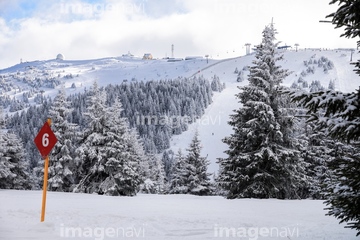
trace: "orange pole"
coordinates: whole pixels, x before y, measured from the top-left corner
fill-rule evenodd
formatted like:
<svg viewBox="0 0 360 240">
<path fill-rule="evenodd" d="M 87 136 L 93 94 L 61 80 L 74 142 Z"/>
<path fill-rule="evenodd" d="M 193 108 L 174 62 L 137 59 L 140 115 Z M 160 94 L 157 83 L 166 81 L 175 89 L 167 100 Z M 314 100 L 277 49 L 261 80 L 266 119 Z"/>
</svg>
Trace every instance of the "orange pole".
<svg viewBox="0 0 360 240">
<path fill-rule="evenodd" d="M 41 217 L 41 222 L 44 222 L 45 217 L 46 199 L 47 190 L 48 176 L 48 174 L 49 158 L 50 157 L 46 156 L 44 164 L 44 171 L 43 188 L 42 202 Z M 51 118 L 47 119 L 48 124 L 51 125 Z"/>
<path fill-rule="evenodd" d="M 41 218 L 41 222 L 43 222 L 45 218 L 45 214 L 46 200 L 47 187 L 48 179 L 48 172 L 49 158 L 50 157 L 46 156 L 44 166 L 44 174 L 43 187 L 42 204 Z"/>
</svg>

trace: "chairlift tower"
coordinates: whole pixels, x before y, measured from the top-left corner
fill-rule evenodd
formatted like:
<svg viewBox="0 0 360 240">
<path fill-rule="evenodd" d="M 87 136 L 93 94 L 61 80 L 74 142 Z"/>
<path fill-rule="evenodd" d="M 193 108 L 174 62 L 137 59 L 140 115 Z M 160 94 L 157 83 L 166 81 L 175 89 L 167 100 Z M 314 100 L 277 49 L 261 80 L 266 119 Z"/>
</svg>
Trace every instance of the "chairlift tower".
<svg viewBox="0 0 360 240">
<path fill-rule="evenodd" d="M 298 47 L 301 46 L 297 43 L 295 44 L 296 52 L 298 51 Z"/>
<path fill-rule="evenodd" d="M 249 43 L 247 43 L 245 44 L 246 48 L 246 55 L 249 55 L 250 53 L 250 48 L 251 44 Z"/>
</svg>

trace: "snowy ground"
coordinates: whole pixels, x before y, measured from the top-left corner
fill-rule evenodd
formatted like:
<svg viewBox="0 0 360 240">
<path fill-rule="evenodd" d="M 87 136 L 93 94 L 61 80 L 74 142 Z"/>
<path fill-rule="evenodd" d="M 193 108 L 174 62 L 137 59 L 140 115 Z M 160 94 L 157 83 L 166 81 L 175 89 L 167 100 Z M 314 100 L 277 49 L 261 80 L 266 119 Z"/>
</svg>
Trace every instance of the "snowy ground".
<svg viewBox="0 0 360 240">
<path fill-rule="evenodd" d="M 355 231 L 343 228 L 344 225 L 339 225 L 336 219 L 325 215 L 323 201 L 307 200 L 277 200 L 273 199 L 263 200 L 250 199 L 228 200 L 221 197 L 201 197 L 185 195 L 139 195 L 135 197 L 114 197 L 84 194 L 48 192 L 45 222 L 40 223 L 41 191 L 28 191 L 0 190 L 0 240 L 7 240 L 34 239 L 38 240 L 61 239 L 154 239 L 158 240 L 179 239 L 255 239 L 342 240 L 356 239 Z"/>
</svg>

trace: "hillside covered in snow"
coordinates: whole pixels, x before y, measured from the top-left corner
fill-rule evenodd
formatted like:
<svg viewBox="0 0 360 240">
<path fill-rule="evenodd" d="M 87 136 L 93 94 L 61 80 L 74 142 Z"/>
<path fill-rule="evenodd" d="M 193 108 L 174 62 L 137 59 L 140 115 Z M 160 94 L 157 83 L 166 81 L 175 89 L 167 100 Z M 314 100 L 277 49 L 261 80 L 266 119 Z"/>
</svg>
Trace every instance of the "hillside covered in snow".
<svg viewBox="0 0 360 240">
<path fill-rule="evenodd" d="M 207 59 L 199 57 L 173 61 L 165 59 L 144 60 L 140 58 L 124 56 L 90 60 L 62 60 L 58 59 L 20 63 L 12 67 L 0 70 L 1 97 L 14 96 L 31 91 L 44 91 L 46 95 L 53 93 L 52 89 L 58 88 L 63 84 L 70 93 L 75 88 L 80 91 L 89 86 L 96 80 L 102 86 L 130 81 L 144 81 L 176 78 L 180 76 L 189 78 L 199 74 L 208 77 L 215 75 L 219 76 L 223 82 L 232 83 L 237 79 L 233 74 L 236 68 L 240 71 L 252 64 L 254 54 L 230 59 L 219 60 Z M 335 81 L 335 89 L 344 92 L 351 92 L 358 86 L 358 82 L 354 79 L 356 75 L 352 72 L 353 66 L 350 65 L 350 58 L 354 62 L 359 58 L 358 53 L 351 50 L 343 49 L 335 50 L 307 49 L 296 51 L 285 51 L 282 66 L 293 72 L 286 80 L 283 85 L 289 86 L 298 80 L 300 76 L 310 84 L 314 81 L 319 80 L 323 86 L 327 87 L 330 80 Z M 246 68 L 244 74 L 246 75 Z"/>
<path fill-rule="evenodd" d="M 229 238 L 252 239 L 323 239 L 331 240 L 346 239 L 355 239 L 356 232 L 338 224 L 336 218 L 325 216 L 323 200 L 279 200 L 271 199 L 263 200 L 247 199 L 227 200 L 219 196 L 162 195 L 139 194 L 134 197 L 115 198 L 91 194 L 49 192 L 46 223 L 39 224 L 41 192 L 37 191 L 0 190 L 0 202 L 5 202 L 0 207 L 0 239 L 62 239 L 66 238 L 87 239 L 141 238 L 146 239 L 225 239 Z M 128 105 L 127 109 L 133 109 L 137 102 L 145 112 L 154 106 L 145 105 L 151 101 L 164 105 L 164 116 L 173 110 L 186 116 L 188 110 L 195 110 L 202 114 L 195 115 L 192 121 L 178 131 L 173 130 L 166 151 L 176 153 L 179 149 L 186 150 L 197 131 L 201 144 L 201 155 L 206 157 L 209 162 L 208 173 L 216 175 L 219 169 L 217 159 L 225 157 L 224 151 L 229 147 L 221 141 L 232 133 L 232 128 L 228 124 L 230 114 L 241 106 L 235 97 L 240 87 L 248 84 L 247 77 L 255 54 L 229 59 L 219 60 L 200 58 L 193 58 L 189 60 L 170 61 L 166 59 L 145 60 L 127 56 L 88 60 L 48 60 L 22 63 L 9 68 L 0 70 L 0 105 L 4 110 L 6 118 L 16 131 L 23 126 L 12 123 L 11 118 L 19 119 L 20 123 L 41 114 L 46 114 L 47 99 L 53 99 L 63 88 L 67 96 L 72 97 L 73 105 L 81 109 L 89 91 L 94 87 L 94 81 L 109 92 L 108 103 L 115 96 L 124 101 L 123 105 Z M 360 58 L 359 53 L 343 50 L 304 49 L 297 51 L 283 51 L 284 59 L 278 64 L 292 72 L 282 84 L 293 89 L 312 91 L 331 89 L 344 92 L 354 92 L 360 85 L 360 80 L 353 70 L 350 60 L 355 61 Z M 35 124 L 20 132 L 27 136 L 36 133 L 39 127 Z M 177 101 L 176 97 L 187 99 L 183 103 L 183 110 L 173 106 Z M 27 148 L 32 147 L 32 138 L 23 140 Z M 36 124 L 41 125 L 45 119 L 38 119 Z M 71 117 L 81 116 L 84 112 L 78 112 Z M 28 109 L 32 111 L 27 115 L 21 113 Z M 139 98 L 129 99 L 130 95 L 137 95 Z M 158 151 L 159 158 L 164 157 L 163 153 Z M 40 110 L 34 111 L 33 106 L 38 106 Z M 204 102 L 197 105 L 196 101 Z M 184 98 L 184 93 L 190 95 Z M 220 83 L 213 80 L 218 78 Z"/>
<path fill-rule="evenodd" d="M 217 172 L 216 158 L 225 157 L 223 152 L 226 148 L 221 139 L 230 134 L 231 129 L 227 122 L 232 111 L 240 106 L 234 96 L 240 91 L 236 88 L 247 84 L 248 69 L 254 59 L 254 54 L 230 59 L 218 60 L 199 58 L 190 58 L 190 60 L 173 61 L 165 59 L 144 60 L 140 58 L 126 56 L 89 60 L 61 60 L 57 59 L 22 63 L 9 68 L 0 70 L 0 94 L 1 98 L 0 105 L 11 115 L 32 105 L 41 103 L 43 97 L 54 97 L 62 86 L 68 95 L 83 92 L 90 89 L 95 80 L 101 88 L 110 85 L 117 85 L 122 83 L 143 82 L 173 79 L 180 77 L 191 78 L 201 76 L 210 81 L 216 75 L 227 87 L 221 92 L 214 92 L 213 102 L 206 110 L 205 114 L 180 135 L 173 136 L 171 140 L 171 148 L 175 153 L 179 148 L 186 149 L 195 131 L 199 131 L 203 147 L 202 152 L 210 161 L 209 171 L 212 173 Z M 360 57 L 358 52 L 347 49 L 330 50 L 312 49 L 305 49 L 297 51 L 283 51 L 284 60 L 280 62 L 284 69 L 291 71 L 291 75 L 287 77 L 283 84 L 288 87 L 303 89 L 310 91 L 314 91 L 331 88 L 338 91 L 351 92 L 358 88 L 360 80 L 353 70 L 350 60 L 354 62 Z"/>
</svg>

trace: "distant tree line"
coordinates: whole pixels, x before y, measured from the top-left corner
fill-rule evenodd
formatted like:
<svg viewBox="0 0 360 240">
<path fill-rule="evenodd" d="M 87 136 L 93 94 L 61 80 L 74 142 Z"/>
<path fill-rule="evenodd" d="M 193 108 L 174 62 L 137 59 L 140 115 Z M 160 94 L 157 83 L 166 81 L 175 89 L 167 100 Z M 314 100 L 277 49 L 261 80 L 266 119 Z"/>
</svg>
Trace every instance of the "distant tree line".
<svg viewBox="0 0 360 240">
<path fill-rule="evenodd" d="M 201 77 L 192 79 L 181 78 L 173 80 L 125 83 L 115 86 L 110 85 L 105 88 L 99 88 L 96 83 L 91 89 L 84 92 L 67 97 L 63 88 L 54 100 L 44 97 L 40 106 L 30 106 L 27 111 L 17 112 L 11 117 L 6 118 L 8 133 L 14 133 L 20 137 L 19 144 L 24 143 L 23 150 L 25 154 L 20 157 L 29 171 L 29 176 L 34 184 L 33 189 L 41 186 L 43 162 L 32 141 L 45 120 L 49 117 L 53 120 L 53 128 L 59 141 L 52 151 L 49 172 L 49 189 L 55 191 L 95 192 L 100 194 L 117 195 L 134 195 L 140 190 L 151 193 L 169 191 L 170 179 L 165 178 L 164 161 L 157 155 L 170 146 L 169 142 L 172 134 L 178 134 L 187 129 L 187 124 L 191 123 L 202 116 L 206 107 L 210 104 L 213 90 L 220 91 L 224 88 L 218 77 L 214 76 L 211 82 Z M 188 193 L 207 194 L 211 191 L 200 190 L 194 182 Z M 169 118 L 173 121 L 151 122 L 152 117 Z M 139 115 L 148 117 L 149 122 L 139 122 Z M 188 121 L 183 121 L 182 117 L 187 117 Z M 12 188 L 8 185 L 3 188 Z"/>
</svg>

